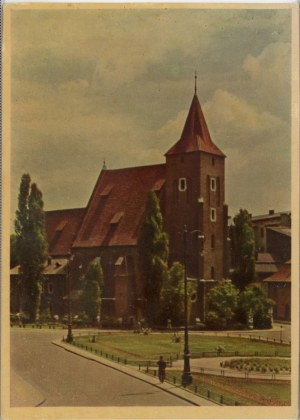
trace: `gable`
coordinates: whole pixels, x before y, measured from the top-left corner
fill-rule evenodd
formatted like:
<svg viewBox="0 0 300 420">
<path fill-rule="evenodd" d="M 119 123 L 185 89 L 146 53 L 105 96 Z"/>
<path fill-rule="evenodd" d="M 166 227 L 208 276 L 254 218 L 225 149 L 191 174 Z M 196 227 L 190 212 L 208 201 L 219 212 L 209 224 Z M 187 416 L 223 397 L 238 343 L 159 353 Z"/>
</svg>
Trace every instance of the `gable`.
<svg viewBox="0 0 300 420">
<path fill-rule="evenodd" d="M 102 171 L 94 189 L 92 196 L 88 204 L 83 221 L 73 244 L 74 248 L 88 247 L 136 245 L 137 241 L 139 228 L 144 212 L 147 197 L 149 190 L 154 190 L 159 193 L 163 186 L 165 178 L 165 164 L 157 165 Z"/>
</svg>

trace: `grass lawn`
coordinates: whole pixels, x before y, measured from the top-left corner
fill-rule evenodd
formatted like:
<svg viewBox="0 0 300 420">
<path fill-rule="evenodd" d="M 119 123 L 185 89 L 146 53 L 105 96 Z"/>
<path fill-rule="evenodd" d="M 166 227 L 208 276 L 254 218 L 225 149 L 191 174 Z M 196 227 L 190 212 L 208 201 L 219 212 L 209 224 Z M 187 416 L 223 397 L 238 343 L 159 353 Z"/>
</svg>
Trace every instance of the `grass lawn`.
<svg viewBox="0 0 300 420">
<path fill-rule="evenodd" d="M 91 337 L 83 336 L 76 337 L 76 343 L 91 348 L 103 351 L 115 356 L 119 356 L 128 360 L 128 363 L 138 363 L 142 361 L 157 361 L 161 354 L 167 359 L 171 356 L 174 361 L 177 357 L 182 358 L 183 348 L 183 334 L 181 334 L 181 342 L 175 343 L 172 339 L 172 334 L 168 333 L 152 333 L 149 335 L 143 335 L 125 332 L 123 333 L 111 333 L 99 333 L 95 335 L 96 339 L 95 343 L 90 342 Z M 290 357 L 290 346 L 283 345 L 279 344 L 253 341 L 245 338 L 235 338 L 223 336 L 213 336 L 190 334 L 190 352 L 192 358 L 206 356 L 210 354 L 202 354 L 206 352 L 215 352 L 216 346 L 221 346 L 225 348 L 225 352 L 238 352 L 238 355 L 253 356 L 256 351 L 258 356 L 274 356 L 276 351 L 279 356 Z M 216 356 L 216 353 L 212 353 L 211 356 Z"/>
<path fill-rule="evenodd" d="M 233 401 L 237 401 L 239 405 L 268 405 L 273 406 L 290 405 L 291 389 L 290 383 L 282 383 L 250 379 L 251 380 L 245 380 L 241 378 L 230 378 L 207 375 L 193 374 L 193 385 L 199 384 L 200 387 L 210 389 L 213 397 L 218 396 L 215 400 L 219 401 L 219 395 L 223 395 L 225 404 L 227 403 L 226 399 Z"/>
</svg>

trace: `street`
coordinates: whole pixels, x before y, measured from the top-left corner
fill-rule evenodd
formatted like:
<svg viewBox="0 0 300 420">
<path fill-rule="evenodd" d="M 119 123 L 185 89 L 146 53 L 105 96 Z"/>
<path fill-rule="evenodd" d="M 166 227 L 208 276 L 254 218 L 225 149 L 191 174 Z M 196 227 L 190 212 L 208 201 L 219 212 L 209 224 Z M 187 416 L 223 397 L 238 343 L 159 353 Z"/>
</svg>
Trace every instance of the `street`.
<svg viewBox="0 0 300 420">
<path fill-rule="evenodd" d="M 11 330 L 11 406 L 14 407 L 39 405 L 44 406 L 130 406 L 181 406 L 192 405 L 187 402 L 158 388 L 113 369 L 70 353 L 52 344 L 52 340 L 62 338 L 63 331 L 50 331 L 44 330 L 36 331 L 20 330 L 16 328 Z"/>
</svg>

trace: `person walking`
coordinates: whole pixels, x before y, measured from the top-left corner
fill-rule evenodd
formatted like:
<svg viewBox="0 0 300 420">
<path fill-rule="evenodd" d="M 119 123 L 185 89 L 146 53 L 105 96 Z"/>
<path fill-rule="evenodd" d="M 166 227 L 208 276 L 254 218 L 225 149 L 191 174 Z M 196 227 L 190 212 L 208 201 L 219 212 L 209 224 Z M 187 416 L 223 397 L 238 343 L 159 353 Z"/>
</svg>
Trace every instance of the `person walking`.
<svg viewBox="0 0 300 420">
<path fill-rule="evenodd" d="M 157 361 L 158 369 L 158 376 L 161 383 L 163 383 L 165 379 L 165 375 L 166 363 L 163 359 L 163 356 L 160 356 L 160 358 L 158 362 Z"/>
</svg>

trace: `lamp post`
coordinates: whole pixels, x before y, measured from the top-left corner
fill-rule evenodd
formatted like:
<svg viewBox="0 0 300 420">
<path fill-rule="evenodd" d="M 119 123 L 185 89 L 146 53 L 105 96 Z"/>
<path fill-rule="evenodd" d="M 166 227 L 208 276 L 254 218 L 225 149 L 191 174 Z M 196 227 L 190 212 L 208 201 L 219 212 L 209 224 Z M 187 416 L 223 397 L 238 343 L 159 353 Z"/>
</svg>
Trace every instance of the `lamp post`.
<svg viewBox="0 0 300 420">
<path fill-rule="evenodd" d="M 186 249 L 187 231 L 187 227 L 188 226 L 184 225 L 183 236 L 183 252 L 184 274 L 184 307 L 185 321 L 184 344 L 184 365 L 182 377 L 182 384 L 184 387 L 192 383 L 192 377 L 190 367 L 190 355 L 189 350 L 188 329 L 188 325 L 187 290 L 187 277 L 186 254 Z"/>
<path fill-rule="evenodd" d="M 68 266 L 67 269 L 68 292 L 68 332 L 66 340 L 68 343 L 72 343 L 73 342 L 72 323 L 71 304 L 71 263 L 72 263 L 74 259 L 74 255 L 72 255 L 69 260 Z"/>
<path fill-rule="evenodd" d="M 74 271 L 76 268 L 76 276 L 78 276 L 80 270 L 82 269 L 81 256 L 80 254 L 76 254 L 76 263 L 75 260 L 75 256 L 74 254 L 70 256 L 68 265 L 67 270 L 68 292 L 68 332 L 66 340 L 69 344 L 73 342 L 72 323 L 72 318 L 71 297 L 71 285 L 73 278 Z"/>
</svg>

